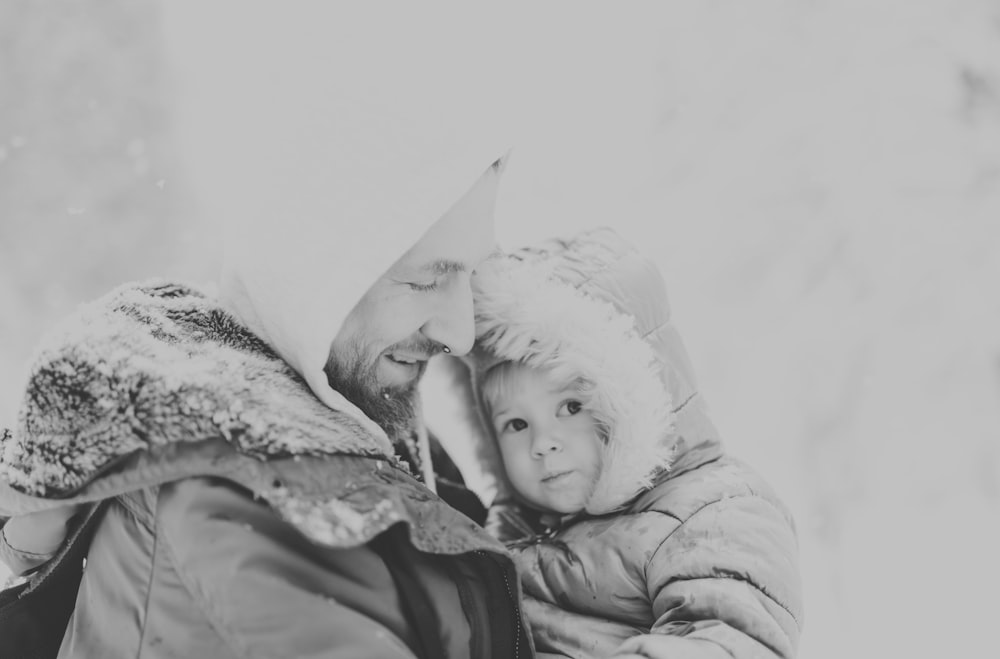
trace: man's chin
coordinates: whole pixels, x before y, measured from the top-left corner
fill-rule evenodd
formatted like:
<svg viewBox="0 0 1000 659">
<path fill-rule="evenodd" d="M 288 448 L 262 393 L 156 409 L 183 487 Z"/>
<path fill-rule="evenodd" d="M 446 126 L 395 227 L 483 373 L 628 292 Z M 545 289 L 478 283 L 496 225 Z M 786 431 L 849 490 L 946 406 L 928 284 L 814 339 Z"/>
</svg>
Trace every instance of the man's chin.
<svg viewBox="0 0 1000 659">
<path fill-rule="evenodd" d="M 359 408 L 369 418 L 384 429 L 393 442 L 413 431 L 414 424 L 417 384 L 427 362 L 417 361 L 410 365 L 396 363 L 383 355 L 365 365 L 360 350 L 356 350 L 348 359 L 336 361 L 331 359 L 325 368 L 330 386 Z"/>
<path fill-rule="evenodd" d="M 368 392 L 357 401 L 352 400 L 367 416 L 383 428 L 393 442 L 410 433 L 414 428 L 416 387 L 410 386 L 399 389 L 384 389 L 379 392 Z"/>
<path fill-rule="evenodd" d="M 385 430 L 392 441 L 413 429 L 415 413 L 416 381 L 400 387 L 385 387 L 377 385 L 374 377 L 361 378 L 339 379 L 330 378 L 330 385 L 356 406 L 368 417 Z"/>
</svg>

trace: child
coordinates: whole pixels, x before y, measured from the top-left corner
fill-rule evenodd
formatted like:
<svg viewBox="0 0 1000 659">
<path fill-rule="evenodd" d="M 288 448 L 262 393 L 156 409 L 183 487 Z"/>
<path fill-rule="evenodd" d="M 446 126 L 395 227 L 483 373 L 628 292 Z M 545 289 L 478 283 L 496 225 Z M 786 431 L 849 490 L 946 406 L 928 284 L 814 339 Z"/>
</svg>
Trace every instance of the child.
<svg viewBox="0 0 1000 659">
<path fill-rule="evenodd" d="M 521 250 L 478 271 L 476 297 L 477 349 L 467 358 L 481 415 L 498 447 L 511 497 L 494 504 L 490 520 L 505 541 L 518 532 L 524 537 L 509 544 L 519 568 L 526 597 L 525 608 L 538 651 L 573 657 L 637 657 L 691 659 L 697 657 L 794 657 L 803 615 L 793 518 L 762 478 L 724 451 L 695 384 L 689 360 L 672 323 L 664 285 L 657 268 L 607 228 Z"/>
</svg>

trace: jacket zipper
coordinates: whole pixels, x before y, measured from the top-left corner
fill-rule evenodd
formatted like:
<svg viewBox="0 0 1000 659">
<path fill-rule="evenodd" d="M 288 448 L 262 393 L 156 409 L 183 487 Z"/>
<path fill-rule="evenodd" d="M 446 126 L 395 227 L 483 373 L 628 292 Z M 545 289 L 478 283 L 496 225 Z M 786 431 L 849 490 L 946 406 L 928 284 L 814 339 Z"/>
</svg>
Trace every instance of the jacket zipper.
<svg viewBox="0 0 1000 659">
<path fill-rule="evenodd" d="M 519 659 L 519 644 L 522 631 L 520 615 L 521 616 L 520 609 L 511 589 L 507 572 L 501 564 L 484 551 L 478 550 L 474 552 L 486 558 L 492 562 L 500 569 L 508 599 L 512 606 L 515 631 L 514 640 L 514 659 Z"/>
</svg>

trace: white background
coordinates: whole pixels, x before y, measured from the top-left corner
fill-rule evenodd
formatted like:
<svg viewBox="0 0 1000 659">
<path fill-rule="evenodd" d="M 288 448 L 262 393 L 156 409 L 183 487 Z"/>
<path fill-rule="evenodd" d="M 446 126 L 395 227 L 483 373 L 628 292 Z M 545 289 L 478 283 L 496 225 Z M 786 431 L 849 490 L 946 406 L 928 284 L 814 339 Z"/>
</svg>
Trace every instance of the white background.
<svg viewBox="0 0 1000 659">
<path fill-rule="evenodd" d="M 526 63 L 524 89 L 535 106 L 505 175 L 500 209 L 501 237 L 507 246 L 600 224 L 612 225 L 659 261 L 707 399 L 730 449 L 762 470 L 794 510 L 799 526 L 807 615 L 801 657 L 994 656 L 1000 574 L 1000 152 L 1000 2 L 983 0 L 835 0 L 746 2 L 717 0 L 597 9 L 586 4 L 551 5 L 526 13 L 510 53 Z M 158 274 L 198 281 L 213 276 L 214 233 L 203 211 L 210 202 L 190 163 L 204 155 L 178 112 L 177 53 L 185 48 L 184 20 L 199 21 L 198 11 L 175 9 L 165 20 L 158 2 L 7 1 L 0 10 L 0 425 L 13 424 L 32 345 L 51 322 L 121 281 Z M 219 24 L 218 47 L 226 46 L 226 27 Z"/>
</svg>

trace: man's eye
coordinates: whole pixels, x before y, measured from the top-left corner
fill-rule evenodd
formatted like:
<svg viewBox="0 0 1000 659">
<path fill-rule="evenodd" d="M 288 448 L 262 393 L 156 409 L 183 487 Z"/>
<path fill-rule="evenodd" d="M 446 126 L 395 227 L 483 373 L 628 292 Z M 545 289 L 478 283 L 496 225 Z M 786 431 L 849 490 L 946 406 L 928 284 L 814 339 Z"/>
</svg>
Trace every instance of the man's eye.
<svg viewBox="0 0 1000 659">
<path fill-rule="evenodd" d="M 432 291 L 438 288 L 438 282 L 439 281 L 435 280 L 429 283 L 406 282 L 409 287 L 412 291 L 421 292 L 425 292 Z"/>
<path fill-rule="evenodd" d="M 504 426 L 504 430 L 509 430 L 515 432 L 519 432 L 527 428 L 527 422 L 522 419 L 518 418 L 514 418 L 506 422 Z"/>
<path fill-rule="evenodd" d="M 566 410 L 569 415 L 575 415 L 579 413 L 583 410 L 583 404 L 575 400 L 571 400 L 566 402 L 564 406 Z"/>
</svg>

